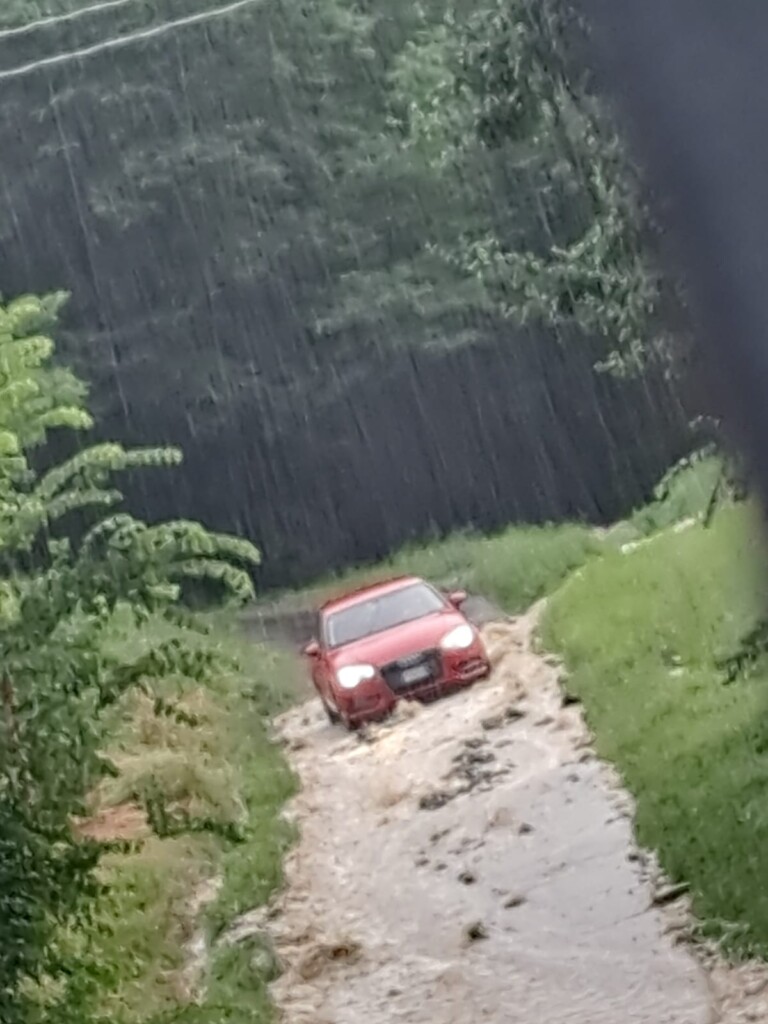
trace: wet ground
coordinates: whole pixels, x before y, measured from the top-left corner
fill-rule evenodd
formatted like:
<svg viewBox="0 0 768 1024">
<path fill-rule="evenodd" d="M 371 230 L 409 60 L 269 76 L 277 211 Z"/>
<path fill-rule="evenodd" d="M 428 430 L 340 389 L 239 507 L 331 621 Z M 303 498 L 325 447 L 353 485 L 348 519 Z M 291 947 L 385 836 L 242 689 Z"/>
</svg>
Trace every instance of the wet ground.
<svg viewBox="0 0 768 1024">
<path fill-rule="evenodd" d="M 468 610 L 483 623 L 496 668 L 492 680 L 428 707 L 403 706 L 395 720 L 358 739 L 328 726 L 314 702 L 289 714 L 278 723 L 303 787 L 291 810 L 302 835 L 288 862 L 288 886 L 272 914 L 270 928 L 284 971 L 273 992 L 287 1024 L 469 1024 L 481 1020 L 543 1024 L 703 1024 L 768 1019 L 765 979 L 760 968 L 732 970 L 692 952 L 684 939 L 690 919 L 678 893 L 656 879 L 652 864 L 633 844 L 629 802 L 591 752 L 579 707 L 563 700 L 556 664 L 535 654 L 530 645 L 536 612 L 512 622 L 494 622 L 496 611 L 482 601 Z"/>
</svg>

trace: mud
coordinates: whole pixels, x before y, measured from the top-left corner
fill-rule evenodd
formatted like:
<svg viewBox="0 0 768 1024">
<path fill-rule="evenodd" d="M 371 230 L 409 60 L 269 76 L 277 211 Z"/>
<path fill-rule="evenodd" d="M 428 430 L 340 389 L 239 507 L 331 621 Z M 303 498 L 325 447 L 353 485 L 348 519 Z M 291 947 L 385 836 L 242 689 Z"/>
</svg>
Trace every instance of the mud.
<svg viewBox="0 0 768 1024">
<path fill-rule="evenodd" d="M 480 1020 L 556 1024 L 709 1024 L 717 1021 L 768 1020 L 768 997 L 764 969 L 748 965 L 736 970 L 686 944 L 690 921 L 683 892 L 665 892 L 652 861 L 633 845 L 630 804 L 607 769 L 594 758 L 577 702 L 563 700 L 556 660 L 539 657 L 531 647 L 536 611 L 521 619 L 484 626 L 496 668 L 491 680 L 455 697 L 423 708 L 406 705 L 392 722 L 356 739 L 328 726 L 314 704 L 290 713 L 278 723 L 303 785 L 289 812 L 300 824 L 301 839 L 287 862 L 287 889 L 264 918 L 284 971 L 272 991 L 287 1024 L 475 1024 Z"/>
</svg>

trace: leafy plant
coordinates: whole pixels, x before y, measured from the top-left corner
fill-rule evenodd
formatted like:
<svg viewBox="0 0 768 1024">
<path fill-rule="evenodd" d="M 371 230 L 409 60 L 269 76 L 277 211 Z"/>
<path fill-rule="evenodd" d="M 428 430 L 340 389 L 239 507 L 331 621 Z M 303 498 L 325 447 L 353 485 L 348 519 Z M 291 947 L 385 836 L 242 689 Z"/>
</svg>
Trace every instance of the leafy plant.
<svg viewBox="0 0 768 1024">
<path fill-rule="evenodd" d="M 92 422 L 82 404 L 83 390 L 74 377 L 52 365 L 53 343 L 44 331 L 52 325 L 63 297 L 25 297 L 0 308 L 0 922 L 0 1018 L 6 1024 L 30 1024 L 45 1012 L 47 1020 L 75 1020 L 83 982 L 59 946 L 64 925 L 87 918 L 98 887 L 94 872 L 101 852 L 97 843 L 75 836 L 71 819 L 86 812 L 85 798 L 102 777 L 115 771 L 101 753 L 103 716 L 126 692 L 146 679 L 177 675 L 203 679 L 215 665 L 211 652 L 171 634 L 137 650 L 116 651 L 104 642 L 119 616 L 141 624 L 153 616 L 176 621 L 183 612 L 183 586 L 187 580 L 212 580 L 223 595 L 241 604 L 253 594 L 248 568 L 259 563 L 259 552 L 248 542 L 209 532 L 193 521 L 148 524 L 116 510 L 122 497 L 113 480 L 118 472 L 177 466 L 181 453 L 169 448 L 126 449 L 115 443 L 93 445 L 43 472 L 36 469 L 29 455 L 55 429 L 86 430 Z M 62 520 L 77 512 L 77 529 L 62 530 Z M 156 803 L 151 810 L 158 821 L 168 818 Z"/>
<path fill-rule="evenodd" d="M 436 167 L 459 166 L 465 174 L 478 165 L 480 146 L 514 218 L 468 229 L 459 245 L 441 247 L 444 258 L 483 288 L 488 302 L 506 317 L 560 331 L 574 329 L 603 341 L 601 367 L 620 374 L 641 372 L 650 358 L 669 362 L 671 339 L 667 315 L 680 304 L 676 286 L 661 276 L 654 256 L 656 227 L 643 200 L 638 174 L 629 160 L 606 101 L 599 92 L 583 58 L 589 28 L 569 0 L 487 0 L 464 19 L 449 18 L 403 52 L 396 82 L 412 96 L 407 115 L 408 137 Z"/>
</svg>

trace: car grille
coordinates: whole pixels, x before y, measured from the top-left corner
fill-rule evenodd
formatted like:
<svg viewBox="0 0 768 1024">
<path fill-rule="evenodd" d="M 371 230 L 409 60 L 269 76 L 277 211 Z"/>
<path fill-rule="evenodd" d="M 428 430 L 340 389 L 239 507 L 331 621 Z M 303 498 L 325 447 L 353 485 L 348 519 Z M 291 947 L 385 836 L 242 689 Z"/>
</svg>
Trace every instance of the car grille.
<svg viewBox="0 0 768 1024">
<path fill-rule="evenodd" d="M 394 661 L 384 666 L 381 670 L 384 680 L 393 692 L 400 693 L 417 690 L 438 680 L 442 673 L 442 665 L 439 652 L 435 650 L 427 650 Z M 413 679 L 413 673 L 421 669 L 421 678 Z"/>
</svg>

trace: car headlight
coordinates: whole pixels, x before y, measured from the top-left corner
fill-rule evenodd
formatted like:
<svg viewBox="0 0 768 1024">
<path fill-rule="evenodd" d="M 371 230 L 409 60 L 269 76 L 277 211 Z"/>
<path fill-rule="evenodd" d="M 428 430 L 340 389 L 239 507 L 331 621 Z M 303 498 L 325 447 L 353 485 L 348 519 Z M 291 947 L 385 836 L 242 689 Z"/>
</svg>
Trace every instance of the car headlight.
<svg viewBox="0 0 768 1024">
<path fill-rule="evenodd" d="M 440 647 L 444 650 L 463 650 L 469 648 L 475 641 L 475 633 L 471 626 L 466 623 L 456 627 L 443 637 L 440 643 Z"/>
<path fill-rule="evenodd" d="M 367 680 L 374 678 L 376 674 L 376 670 L 373 666 L 362 664 L 341 667 L 337 672 L 337 679 L 340 686 L 345 689 L 354 689 L 361 683 Z"/>
</svg>

